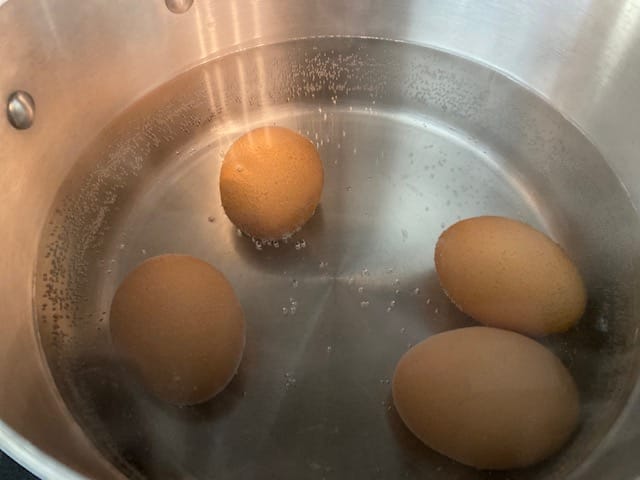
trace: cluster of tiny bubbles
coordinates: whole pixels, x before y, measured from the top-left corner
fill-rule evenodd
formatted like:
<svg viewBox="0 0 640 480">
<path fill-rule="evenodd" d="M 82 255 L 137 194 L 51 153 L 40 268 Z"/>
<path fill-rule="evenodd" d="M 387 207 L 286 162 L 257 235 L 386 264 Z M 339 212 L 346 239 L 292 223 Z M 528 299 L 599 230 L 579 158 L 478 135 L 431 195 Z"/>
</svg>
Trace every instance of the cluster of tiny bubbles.
<svg viewBox="0 0 640 480">
<path fill-rule="evenodd" d="M 368 268 L 367 269 L 366 267 L 361 270 L 361 275 L 364 277 L 366 277 L 370 275 Z"/>
<path fill-rule="evenodd" d="M 391 300 L 386 310 L 388 313 L 391 312 L 396 305 L 396 300 Z"/>
<path fill-rule="evenodd" d="M 368 308 L 370 304 L 371 303 L 367 300 L 364 300 L 360 302 L 360 307 L 363 308 Z"/>
<path fill-rule="evenodd" d="M 359 288 L 357 289 L 359 294 L 363 294 L 365 290 L 363 286 L 359 286 L 361 287 L 357 287 Z"/>
<path fill-rule="evenodd" d="M 324 261 L 321 261 L 318 266 L 322 271 L 324 269 L 329 266 L 328 262 Z"/>
<path fill-rule="evenodd" d="M 276 248 L 276 249 L 280 247 L 280 241 L 276 240 L 263 240 L 255 238 L 252 237 L 252 241 L 254 245 L 257 250 L 262 251 L 265 246 Z M 286 243 L 286 240 L 283 241 Z"/>
<path fill-rule="evenodd" d="M 420 294 L 420 289 L 421 288 L 417 287 L 413 289 L 412 294 L 416 296 Z"/>
<path fill-rule="evenodd" d="M 300 250 L 306 248 L 307 245 L 305 240 L 303 239 L 296 241 L 294 246 L 296 250 Z"/>
<path fill-rule="evenodd" d="M 285 386 L 286 388 L 295 387 L 296 383 L 296 379 L 292 373 L 290 372 L 285 372 L 284 376 L 285 380 Z"/>
<path fill-rule="evenodd" d="M 388 384 L 386 385 L 390 384 L 390 379 L 387 378 L 383 378 L 379 380 L 379 383 L 382 384 Z"/>
<path fill-rule="evenodd" d="M 298 301 L 290 296 L 288 306 L 283 306 L 281 310 L 282 310 L 283 315 L 287 316 L 288 315 L 294 315 L 297 313 Z"/>
</svg>

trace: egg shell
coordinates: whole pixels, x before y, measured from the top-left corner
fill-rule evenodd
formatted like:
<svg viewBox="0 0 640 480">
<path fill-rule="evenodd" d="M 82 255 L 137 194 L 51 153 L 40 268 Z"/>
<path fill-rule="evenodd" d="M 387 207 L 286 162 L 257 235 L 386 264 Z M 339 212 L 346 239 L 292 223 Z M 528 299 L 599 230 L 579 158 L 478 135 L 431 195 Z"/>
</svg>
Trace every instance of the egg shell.
<svg viewBox="0 0 640 480">
<path fill-rule="evenodd" d="M 323 166 L 317 149 L 308 139 L 291 130 L 280 127 L 263 127 L 251 131 L 235 141 L 225 156 L 220 173 L 220 191 L 223 208 L 231 221 L 246 234 L 261 240 L 276 240 L 288 237 L 302 227 L 313 215 L 320 201 L 324 180 Z"/>
<path fill-rule="evenodd" d="M 480 469 L 506 470 L 530 466 L 557 452 L 567 441 L 577 425 L 580 411 L 578 391 L 570 374 L 556 356 L 534 340 L 514 332 L 487 327 L 469 327 L 435 335 L 416 345 L 403 356 L 397 365 L 392 384 L 394 405 L 405 424 L 427 446 L 459 462 Z"/>
<path fill-rule="evenodd" d="M 464 312 L 476 320 L 486 325 L 508 329 L 533 336 L 539 336 L 566 331 L 576 323 L 585 311 L 587 296 L 583 281 L 578 270 L 560 246 L 544 234 L 524 223 L 506 218 L 494 216 L 483 216 L 463 220 L 453 225 L 442 233 L 436 245 L 434 259 L 441 286 L 452 301 Z"/>
<path fill-rule="evenodd" d="M 115 293 L 110 310 L 110 332 L 115 349 L 137 373 L 146 387 L 162 399 L 173 404 L 184 405 L 204 402 L 220 392 L 230 381 L 236 373 L 242 357 L 245 343 L 245 322 L 240 304 L 231 286 L 222 273 L 207 263 L 187 255 L 168 254 L 148 259 L 128 274 Z"/>
</svg>

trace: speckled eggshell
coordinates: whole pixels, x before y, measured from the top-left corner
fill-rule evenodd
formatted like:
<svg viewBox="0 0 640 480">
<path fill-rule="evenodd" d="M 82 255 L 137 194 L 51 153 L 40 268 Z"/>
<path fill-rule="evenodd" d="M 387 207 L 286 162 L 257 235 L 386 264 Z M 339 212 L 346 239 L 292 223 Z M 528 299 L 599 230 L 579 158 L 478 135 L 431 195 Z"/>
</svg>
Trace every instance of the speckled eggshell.
<svg viewBox="0 0 640 480">
<path fill-rule="evenodd" d="M 288 237 L 300 229 L 313 215 L 320 201 L 324 179 L 323 166 L 317 149 L 308 139 L 291 130 L 280 127 L 262 127 L 249 132 L 235 141 L 225 156 L 220 173 L 220 191 L 223 208 L 231 221 L 243 232 L 257 239 L 271 241 Z"/>
<path fill-rule="evenodd" d="M 514 332 L 488 327 L 469 327 L 435 335 L 412 347 L 399 361 L 393 378 L 392 389 L 394 404 L 405 425 L 427 446 L 461 463 L 480 469 L 506 470 L 531 466 L 556 453 L 567 442 L 578 423 L 580 409 L 578 392 L 572 377 L 557 357 L 544 347 L 530 338 Z"/>
<path fill-rule="evenodd" d="M 463 220 L 453 225 L 441 234 L 435 249 L 435 264 L 441 285 L 451 300 L 464 312 L 476 320 L 486 325 L 508 329 L 533 336 L 539 336 L 566 331 L 574 325 L 584 313 L 587 299 L 585 287 L 579 271 L 560 246 L 544 234 L 524 223 L 506 218 L 494 216 L 483 216 Z"/>
<path fill-rule="evenodd" d="M 179 405 L 197 404 L 208 400 L 221 391 L 231 380 L 239 367 L 245 344 L 245 322 L 240 304 L 231 286 L 222 273 L 207 263 L 187 255 L 167 254 L 148 259 L 128 274 L 115 293 L 110 310 L 110 332 L 115 349 L 137 373 L 147 388 L 165 401 Z"/>
</svg>

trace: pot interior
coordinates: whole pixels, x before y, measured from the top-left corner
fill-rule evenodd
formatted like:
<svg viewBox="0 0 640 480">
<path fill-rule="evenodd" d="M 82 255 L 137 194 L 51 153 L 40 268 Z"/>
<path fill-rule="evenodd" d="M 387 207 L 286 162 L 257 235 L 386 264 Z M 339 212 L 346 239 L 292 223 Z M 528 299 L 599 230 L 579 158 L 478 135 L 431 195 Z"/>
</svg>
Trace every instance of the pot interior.
<svg viewBox="0 0 640 480">
<path fill-rule="evenodd" d="M 577 468 L 599 443 L 621 411 L 637 373 L 637 324 L 634 315 L 640 276 L 631 263 L 640 240 L 639 219 L 625 191 L 603 157 L 582 133 L 540 98 L 516 82 L 487 67 L 444 52 L 405 43 L 363 38 L 310 38 L 251 48 L 210 60 L 153 91 L 118 116 L 86 149 L 60 190 L 41 239 L 34 301 L 42 347 L 59 391 L 77 421 L 106 456 L 132 478 L 434 478 L 443 479 L 510 478 L 514 474 L 477 472 L 426 449 L 402 424 L 391 403 L 389 382 L 398 359 L 410 346 L 437 332 L 473 324 L 448 301 L 438 284 L 433 265 L 433 247 L 442 230 L 459 219 L 484 214 L 509 216 L 532 224 L 559 242 L 580 268 L 589 290 L 588 311 L 575 330 L 545 340 L 571 370 L 580 388 L 583 405 L 581 428 L 561 453 L 539 466 L 518 473 L 518 479 L 562 479 Z M 180 409 L 156 402 L 117 362 L 110 345 L 108 312 L 115 289 L 127 273 L 146 258 L 168 252 L 191 254 L 212 263 L 230 279 L 244 308 L 248 326 L 247 348 L 239 373 L 224 392 L 204 405 Z M 291 239 L 276 246 L 259 245 L 238 234 L 221 209 L 217 175 L 226 150 L 239 135 L 262 124 L 291 127 L 316 143 L 324 163 L 325 183 L 321 206 L 308 224 Z"/>
</svg>

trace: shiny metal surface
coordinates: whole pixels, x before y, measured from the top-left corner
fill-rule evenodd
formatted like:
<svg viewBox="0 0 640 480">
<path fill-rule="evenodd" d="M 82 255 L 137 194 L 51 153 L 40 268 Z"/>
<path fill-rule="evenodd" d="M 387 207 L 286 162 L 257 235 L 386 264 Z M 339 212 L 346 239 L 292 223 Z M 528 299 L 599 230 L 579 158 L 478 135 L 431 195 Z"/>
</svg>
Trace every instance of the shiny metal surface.
<svg viewBox="0 0 640 480">
<path fill-rule="evenodd" d="M 398 420 L 389 402 L 389 380 L 399 356 L 429 334 L 469 324 L 443 295 L 433 272 L 432 249 L 441 230 L 460 218 L 491 213 L 520 218 L 548 231 L 569 250 L 587 279 L 592 303 L 578 330 L 550 341 L 580 383 L 584 410 L 581 432 L 561 456 L 538 469 L 521 473 L 520 478 L 564 478 L 583 462 L 616 418 L 638 371 L 625 368 L 637 360 L 637 344 L 632 339 L 638 324 L 632 313 L 640 279 L 628 261 L 640 243 L 640 222 L 625 192 L 596 149 L 568 122 L 528 91 L 490 70 L 442 52 L 381 40 L 311 39 L 254 48 L 207 63 L 146 97 L 118 119 L 85 151 L 55 201 L 38 258 L 35 301 L 43 346 L 58 387 L 81 426 L 108 456 L 130 475 L 154 478 L 253 478 L 267 476 L 300 477 L 331 474 L 339 478 L 398 477 L 483 478 L 481 474 L 448 461 L 419 446 Z M 157 403 L 121 372 L 110 349 L 107 325 L 110 299 L 123 276 L 146 257 L 167 252 L 187 253 L 211 262 L 228 276 L 244 305 L 249 335 L 246 357 L 238 377 L 225 394 L 202 408 L 174 409 Z M 291 127 L 315 141 L 325 165 L 326 181 L 320 212 L 291 242 L 271 249 L 238 236 L 221 209 L 217 188 L 219 162 L 233 139 L 255 126 L 274 123 Z M 206 104 L 213 77 L 220 102 Z"/>
<path fill-rule="evenodd" d="M 35 113 L 35 103 L 29 92 L 19 91 L 15 91 L 9 95 L 7 102 L 7 117 L 12 126 L 20 130 L 28 129 L 33 124 Z"/>
<path fill-rule="evenodd" d="M 38 451 L 13 440 L 15 431 L 43 451 L 92 478 L 109 478 L 116 473 L 102 462 L 56 392 L 39 349 L 32 308 L 33 271 L 40 235 L 55 196 L 80 154 L 97 133 L 136 98 L 206 58 L 253 45 L 316 35 L 362 35 L 391 38 L 441 48 L 506 72 L 538 92 L 586 133 L 624 184 L 636 206 L 640 198 L 637 125 L 640 99 L 636 86 L 640 80 L 639 1 L 592 2 L 584 0 L 565 2 L 539 1 L 509 3 L 424 0 L 404 2 L 274 1 L 238 2 L 198 1 L 185 15 L 172 15 L 161 2 L 59 2 L 23 0 L 3 3 L 0 9 L 0 85 L 5 99 L 14 89 L 23 88 L 38 98 L 39 120 L 28 130 L 19 133 L 6 122 L 1 125 L 0 221 L 5 228 L 0 272 L 12 281 L 0 284 L 4 320 L 0 324 L 0 416 L 4 425 L 0 445 L 36 472 L 54 479 L 59 466 Z M 637 390 L 626 402 L 624 415 L 579 472 L 582 478 L 602 478 L 602 471 L 615 478 L 634 478 L 640 469 L 636 458 L 640 403 Z M 214 107 L 225 96 L 218 91 L 216 77 L 205 80 L 210 92 L 201 104 Z M 606 190 L 592 189 L 594 195 L 600 191 L 599 204 L 618 207 Z M 624 371 L 637 377 L 637 357 L 626 362 Z M 81 112 L 69 107 L 78 98 L 86 99 Z M 628 267 L 636 269 L 637 255 L 630 251 Z M 628 341 L 638 339 L 631 330 Z"/>
</svg>

